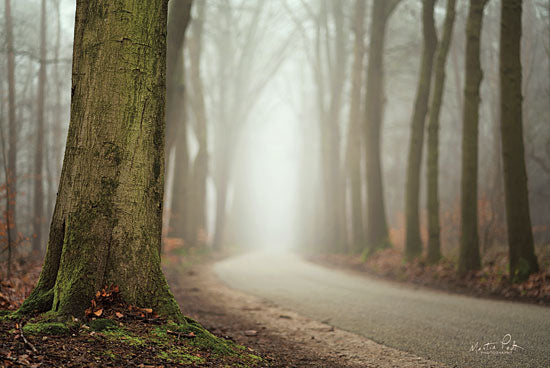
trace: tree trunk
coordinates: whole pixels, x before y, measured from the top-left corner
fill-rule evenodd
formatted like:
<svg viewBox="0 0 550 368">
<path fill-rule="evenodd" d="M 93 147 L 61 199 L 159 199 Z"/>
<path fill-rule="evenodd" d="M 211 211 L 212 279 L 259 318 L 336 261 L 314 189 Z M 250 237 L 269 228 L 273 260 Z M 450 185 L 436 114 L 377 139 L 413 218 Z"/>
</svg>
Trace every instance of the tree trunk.
<svg viewBox="0 0 550 368">
<path fill-rule="evenodd" d="M 418 256 L 422 253 L 422 242 L 420 234 L 419 207 L 420 183 L 420 172 L 421 166 L 424 135 L 424 129 L 431 87 L 432 68 L 434 59 L 434 55 L 437 45 L 437 38 L 434 21 L 434 10 L 435 0 L 423 0 L 423 38 L 424 42 L 420 73 L 411 125 L 411 130 L 408 159 L 405 200 L 406 226 L 406 233 L 405 256 L 408 260 Z"/>
<path fill-rule="evenodd" d="M 190 219 L 192 222 L 191 230 L 192 241 L 198 244 L 205 241 L 204 237 L 201 234 L 206 232 L 206 193 L 208 169 L 208 140 L 207 121 L 203 87 L 201 76 L 200 62 L 202 51 L 202 39 L 205 17 L 205 1 L 196 2 L 197 18 L 191 23 L 192 33 L 192 37 L 189 44 L 190 66 L 190 82 L 193 93 L 193 111 L 195 115 L 195 131 L 198 143 L 198 152 L 194 160 L 192 173 L 193 183 L 192 187 L 193 191 L 193 213 Z"/>
<path fill-rule="evenodd" d="M 17 145 L 18 141 L 15 98 L 16 100 L 15 81 L 15 62 L 13 38 L 13 29 L 11 11 L 11 0 L 5 0 L 5 17 L 6 37 L 8 76 L 8 124 L 9 128 L 8 135 L 9 146 L 8 153 L 8 176 L 6 179 L 8 187 L 7 196 L 11 199 L 8 203 L 7 213 L 11 216 L 12 228 L 10 232 L 10 243 L 15 244 L 17 236 L 16 219 L 17 171 Z"/>
<path fill-rule="evenodd" d="M 43 170 L 44 148 L 44 115 L 46 71 L 46 0 L 42 0 L 41 5 L 40 57 L 40 63 L 38 87 L 37 98 L 37 116 L 36 139 L 34 162 L 34 174 L 33 221 L 33 226 L 32 249 L 35 254 L 42 254 L 42 233 L 44 209 Z"/>
<path fill-rule="evenodd" d="M 385 100 L 384 89 L 384 50 L 387 22 L 391 14 L 399 2 L 395 0 L 391 2 L 384 0 L 374 0 L 372 7 L 372 19 L 370 33 L 366 88 L 366 115 L 365 142 L 367 194 L 367 251 L 370 255 L 377 250 L 389 246 L 388 230 L 384 200 L 381 155 L 381 130 Z"/>
<path fill-rule="evenodd" d="M 522 75 L 521 60 L 522 0 L 503 0 L 501 11 L 500 57 L 501 101 L 501 132 L 503 159 L 509 250 L 509 266 L 511 278 L 516 281 L 524 281 L 530 274 L 539 270 L 537 258 L 535 254 L 531 224 L 528 195 L 527 178 L 524 154 L 522 122 Z"/>
<path fill-rule="evenodd" d="M 442 38 L 436 55 L 434 75 L 434 89 L 432 97 L 430 113 L 428 124 L 428 135 L 427 142 L 428 146 L 427 163 L 427 196 L 428 218 L 428 248 L 427 259 L 429 263 L 436 263 L 441 257 L 440 230 L 439 207 L 439 191 L 438 187 L 439 167 L 439 128 L 440 112 L 443 100 L 445 80 L 445 70 L 447 58 L 451 41 L 455 16 L 455 10 L 456 0 L 447 0 L 447 7 Z"/>
<path fill-rule="evenodd" d="M 364 42 L 364 21 L 366 5 L 366 0 L 356 0 L 352 30 L 354 34 L 354 55 L 351 80 L 350 109 L 347 149 L 347 160 L 348 178 L 350 187 L 351 219 L 351 235 L 350 244 L 351 250 L 355 253 L 361 252 L 365 242 L 363 225 L 362 202 L 361 173 L 361 105 L 363 76 Z"/>
<path fill-rule="evenodd" d="M 167 43 L 167 101 L 166 112 L 167 122 L 166 145 L 168 153 L 176 144 L 174 158 L 175 164 L 173 193 L 172 197 L 170 225 L 170 236 L 182 238 L 186 245 L 188 241 L 187 230 L 188 224 L 187 213 L 189 194 L 189 156 L 187 142 L 187 123 L 186 108 L 184 104 L 184 65 L 182 53 L 186 30 L 190 20 L 190 12 L 193 0 L 177 0 L 172 3 L 169 16 Z"/>
<path fill-rule="evenodd" d="M 480 62 L 480 39 L 483 17 L 483 13 L 487 0 L 471 0 L 466 29 L 466 51 L 463 120 L 462 157 L 461 204 L 461 233 L 458 269 L 459 273 L 463 274 L 470 270 L 479 269 L 481 264 L 479 250 L 478 227 L 478 197 L 477 193 L 478 169 L 478 129 L 480 94 L 480 87 L 482 79 L 482 72 Z"/>
<path fill-rule="evenodd" d="M 219 178 L 216 182 L 216 206 L 215 231 L 212 246 L 213 250 L 219 251 L 223 249 L 224 234 L 227 208 L 228 175 L 230 160 L 221 157 L 219 172 Z"/>
<path fill-rule="evenodd" d="M 165 72 L 167 0 L 124 0 L 113 2 L 94 0 L 78 0 L 76 9 L 71 110 L 71 118 L 61 178 L 43 270 L 36 288 L 19 310 L 24 313 L 52 311 L 60 315 L 82 316 L 96 290 L 108 285 L 118 285 L 125 302 L 143 307 L 151 307 L 161 315 L 181 321 L 183 317 L 171 293 L 160 268 L 160 250 L 163 194 L 164 188 L 164 113 L 166 78 Z"/>
</svg>

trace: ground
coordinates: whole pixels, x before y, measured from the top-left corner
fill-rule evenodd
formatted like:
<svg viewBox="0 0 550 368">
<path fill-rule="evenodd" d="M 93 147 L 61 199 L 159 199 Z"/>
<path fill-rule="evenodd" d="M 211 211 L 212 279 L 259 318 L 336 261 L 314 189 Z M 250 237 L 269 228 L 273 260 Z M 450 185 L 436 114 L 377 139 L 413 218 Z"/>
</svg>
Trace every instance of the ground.
<svg viewBox="0 0 550 368">
<path fill-rule="evenodd" d="M 330 267 L 361 272 L 376 277 L 393 281 L 417 285 L 449 292 L 487 298 L 509 300 L 546 305 L 550 305 L 550 246 L 536 248 L 538 255 L 541 271 L 532 275 L 525 282 L 513 284 L 510 280 L 507 264 L 507 254 L 505 249 L 494 249 L 483 256 L 482 268 L 478 271 L 473 271 L 462 277 L 458 277 L 455 266 L 456 262 L 451 259 L 443 259 L 435 265 L 429 265 L 422 259 L 417 259 L 410 262 L 404 262 L 402 250 L 395 248 L 386 249 L 378 252 L 365 260 L 361 255 L 328 254 L 307 256 L 308 260 Z"/>
<path fill-rule="evenodd" d="M 214 275 L 211 264 L 207 264 L 184 271 L 183 275 L 169 274 L 169 278 L 176 296 L 185 314 L 197 319 L 206 327 L 217 335 L 225 337 L 252 348 L 267 360 L 271 367 L 371 367 L 376 368 L 403 367 L 443 367 L 443 365 L 417 357 L 417 356 L 381 345 L 363 337 L 333 327 L 325 323 L 316 321 L 275 305 L 267 301 L 229 288 Z"/>
</svg>

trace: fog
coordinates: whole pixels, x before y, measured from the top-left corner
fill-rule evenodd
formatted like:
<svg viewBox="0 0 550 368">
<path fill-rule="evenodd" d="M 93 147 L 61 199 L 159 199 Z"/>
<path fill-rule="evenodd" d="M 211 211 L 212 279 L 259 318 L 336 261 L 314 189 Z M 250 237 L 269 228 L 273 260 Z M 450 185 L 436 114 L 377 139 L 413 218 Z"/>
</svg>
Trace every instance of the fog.
<svg viewBox="0 0 550 368">
<path fill-rule="evenodd" d="M 373 1 L 365 2 L 359 121 L 360 131 L 350 134 L 350 107 L 353 81 L 355 1 L 287 0 L 273 1 L 197 0 L 193 6 L 183 45 L 178 52 L 178 71 L 166 76 L 185 91 L 178 102 L 177 133 L 168 136 L 165 205 L 165 238 L 182 240 L 190 248 L 243 249 L 267 248 L 318 251 L 328 247 L 321 244 L 338 238 L 340 251 L 352 251 L 353 239 L 351 183 L 348 169 L 350 139 L 359 134 L 361 143 L 359 169 L 363 231 L 367 230 L 367 174 L 365 164 L 365 89 Z M 405 220 L 405 190 L 409 140 L 422 51 L 421 1 L 403 0 L 388 19 L 384 57 L 384 76 L 383 111 L 380 139 L 383 191 L 390 242 L 400 249 L 404 246 Z M 550 243 L 550 199 L 549 58 L 548 5 L 543 1 L 525 1 L 522 46 L 524 110 L 524 138 L 533 234 L 538 247 Z M 482 75 L 479 129 L 479 165 L 478 196 L 480 242 L 483 251 L 506 246 L 500 146 L 498 93 L 499 7 L 495 1 L 485 8 L 481 53 Z M 47 75 L 45 147 L 42 157 L 45 173 L 43 177 L 45 211 L 41 222 L 46 234 L 55 198 L 63 148 L 69 120 L 72 41 L 75 3 L 68 0 L 47 1 Z M 467 1 L 458 0 L 454 30 L 446 68 L 447 76 L 440 119 L 440 150 L 439 167 L 442 252 L 456 256 L 459 240 L 462 118 Z M 33 235 L 33 178 L 37 75 L 39 64 L 39 0 L 13 1 L 16 97 L 19 147 L 17 213 L 18 230 L 27 237 Z M 427 238 L 424 148 L 420 186 L 420 226 L 423 239 Z M 202 143 L 208 155 L 205 182 L 197 184 L 195 171 Z M 442 32 L 446 2 L 436 2 L 435 20 L 438 37 Z M 7 133 L 7 79 L 2 77 L 2 125 Z M 1 73 L 6 76 L 5 17 L 0 20 L 2 56 Z M 201 44 L 198 67 L 191 61 L 193 42 Z M 205 206 L 196 203 L 197 185 L 205 189 Z M 324 233 L 337 222 L 342 234 L 335 238 Z M 202 95 L 198 95 L 193 75 L 202 83 Z M 203 100 L 205 117 L 200 121 L 199 100 Z M 201 124 L 206 124 L 203 143 L 199 140 Z M 172 27 L 185 27 L 183 18 L 173 22 Z M 202 33 L 197 36 L 196 22 L 203 23 Z M 329 194 L 328 184 L 335 186 Z M 171 13 L 176 2 L 171 1 Z M 332 207 L 326 203 L 334 199 Z"/>
</svg>

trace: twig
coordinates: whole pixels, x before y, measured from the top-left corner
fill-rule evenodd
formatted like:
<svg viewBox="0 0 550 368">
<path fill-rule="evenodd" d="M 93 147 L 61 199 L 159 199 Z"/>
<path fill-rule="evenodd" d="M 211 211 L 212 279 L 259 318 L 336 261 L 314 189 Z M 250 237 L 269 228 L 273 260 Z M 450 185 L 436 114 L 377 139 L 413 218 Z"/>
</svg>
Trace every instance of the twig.
<svg viewBox="0 0 550 368">
<path fill-rule="evenodd" d="M 9 356 L 5 355 L 4 353 L 0 353 L 0 360 L 6 360 L 22 366 L 30 366 L 30 365 L 23 363 L 16 358 Z"/>
<path fill-rule="evenodd" d="M 38 352 L 36 348 L 35 348 L 33 344 L 30 343 L 24 335 L 23 333 L 23 329 L 21 323 L 20 326 L 20 334 L 25 344 L 31 348 L 32 352 L 34 352 L 36 355 Z"/>
</svg>

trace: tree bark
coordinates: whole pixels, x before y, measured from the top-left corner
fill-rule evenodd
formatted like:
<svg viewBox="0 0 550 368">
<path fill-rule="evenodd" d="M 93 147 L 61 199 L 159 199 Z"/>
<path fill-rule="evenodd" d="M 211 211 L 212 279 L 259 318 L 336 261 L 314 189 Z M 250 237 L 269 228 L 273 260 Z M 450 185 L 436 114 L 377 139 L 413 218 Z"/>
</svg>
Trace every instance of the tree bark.
<svg viewBox="0 0 550 368">
<path fill-rule="evenodd" d="M 44 207 L 43 172 L 44 146 L 44 115 L 46 72 L 46 0 L 42 0 L 41 4 L 40 47 L 40 63 L 38 87 L 37 98 L 37 116 L 36 139 L 34 162 L 34 173 L 33 222 L 33 226 L 32 249 L 35 254 L 42 254 L 42 230 L 44 218 Z"/>
<path fill-rule="evenodd" d="M 483 13 L 487 0 L 471 0 L 466 29 L 466 49 L 463 122 L 462 153 L 461 207 L 461 232 L 458 268 L 459 275 L 471 270 L 479 269 L 481 265 L 479 249 L 478 224 L 478 197 L 477 193 L 478 183 L 478 129 L 480 94 L 480 87 L 482 79 L 482 73 L 480 61 L 480 39 L 483 17 Z"/>
<path fill-rule="evenodd" d="M 95 292 L 106 285 L 118 285 L 125 301 L 141 307 L 151 307 L 161 315 L 181 321 L 183 317 L 171 293 L 160 268 L 160 250 L 163 194 L 164 188 L 164 121 L 166 74 L 166 34 L 167 0 L 124 0 L 113 2 L 94 0 L 78 0 L 76 6 L 71 112 L 71 118 L 60 183 L 44 265 L 37 286 L 19 310 L 23 313 L 52 311 L 60 315 L 82 316 Z"/>
<path fill-rule="evenodd" d="M 6 37 L 8 76 L 8 140 L 9 144 L 8 155 L 8 176 L 6 179 L 8 187 L 7 194 L 9 199 L 7 212 L 11 217 L 12 228 L 10 232 L 10 243 L 15 244 L 17 237 L 17 227 L 16 206 L 17 184 L 17 146 L 18 140 L 16 114 L 15 59 L 13 36 L 13 30 L 11 10 L 11 0 L 5 0 L 5 17 Z"/>
<path fill-rule="evenodd" d="M 361 252 L 365 242 L 364 232 L 361 178 L 361 107 L 363 75 L 363 61 L 365 52 L 364 43 L 364 20 L 366 9 L 366 0 L 356 0 L 352 29 L 354 36 L 354 55 L 352 68 L 350 100 L 349 123 L 347 145 L 347 167 L 350 192 L 351 216 L 351 227 L 350 247 L 353 253 Z"/>
<path fill-rule="evenodd" d="M 516 281 L 524 281 L 530 274 L 539 270 L 537 258 L 535 254 L 530 216 L 526 170 L 524 154 L 522 118 L 522 78 L 521 55 L 522 11 L 522 0 L 503 0 L 501 10 L 500 49 L 501 110 L 501 131 L 507 222 L 508 226 L 509 262 L 510 276 Z"/>
<path fill-rule="evenodd" d="M 439 168 L 439 128 L 440 112 L 443 100 L 445 80 L 446 76 L 445 73 L 446 63 L 451 41 L 455 16 L 455 12 L 456 0 L 447 0 L 446 18 L 444 22 L 442 39 L 438 46 L 435 63 L 433 92 L 430 112 L 428 124 L 428 134 L 427 143 L 428 147 L 427 162 L 427 196 L 428 218 L 428 246 L 427 259 L 429 263 L 436 263 L 441 257 L 440 229 L 439 206 L 439 190 L 438 186 Z"/>
<path fill-rule="evenodd" d="M 384 53 L 386 29 L 388 20 L 397 5 L 401 1 L 374 0 L 372 7 L 372 19 L 370 31 L 369 50 L 366 87 L 366 107 L 365 148 L 367 193 L 367 233 L 366 237 L 368 254 L 372 254 L 377 250 L 390 246 L 384 199 L 381 156 L 381 131 L 385 101 L 384 86 Z"/>
<path fill-rule="evenodd" d="M 424 135 L 424 127 L 426 118 L 431 87 L 431 80 L 434 55 L 437 45 L 437 38 L 434 21 L 434 10 L 435 0 L 423 0 L 423 22 L 423 38 L 424 42 L 421 66 L 414 108 L 412 117 L 408 161 L 405 198 L 406 230 L 405 257 L 409 259 L 419 256 L 422 252 L 422 242 L 420 234 L 419 205 L 420 185 L 420 172 L 421 166 Z"/>
</svg>

